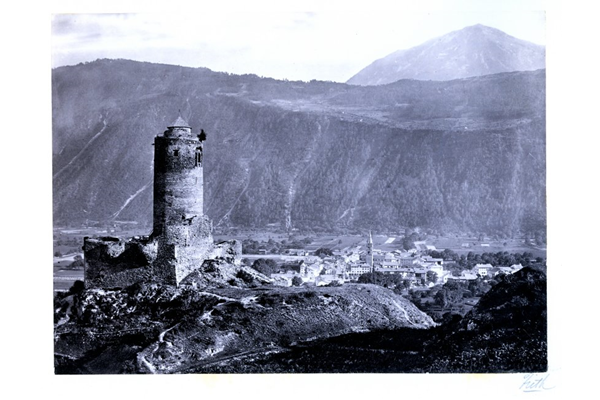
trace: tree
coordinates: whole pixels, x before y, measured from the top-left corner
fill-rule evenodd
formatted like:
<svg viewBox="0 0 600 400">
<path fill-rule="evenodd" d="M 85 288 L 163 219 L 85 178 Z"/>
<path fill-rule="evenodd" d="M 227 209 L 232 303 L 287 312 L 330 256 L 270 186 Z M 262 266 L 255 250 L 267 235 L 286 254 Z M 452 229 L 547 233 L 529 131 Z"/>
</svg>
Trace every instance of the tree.
<svg viewBox="0 0 600 400">
<path fill-rule="evenodd" d="M 375 271 L 377 272 L 367 273 L 360 275 L 357 281 L 359 283 L 369 283 L 376 284 L 384 287 L 384 283 L 389 282 L 386 278 L 385 274 Z"/>
<path fill-rule="evenodd" d="M 385 274 L 384 277 L 384 286 L 386 285 L 389 287 L 402 287 L 403 281 L 402 276 L 397 274 Z"/>
<path fill-rule="evenodd" d="M 258 254 L 259 249 L 260 245 L 259 242 L 251 239 L 244 239 L 242 243 L 242 253 L 245 254 Z"/>
<path fill-rule="evenodd" d="M 291 284 L 292 282 L 292 286 L 301 286 L 303 283 L 303 279 L 298 276 L 294 276 L 292 279 Z"/>
<path fill-rule="evenodd" d="M 333 252 L 331 249 L 327 248 L 320 248 L 315 251 L 315 255 L 320 257 L 333 256 Z"/>
<path fill-rule="evenodd" d="M 59 251 L 55 251 L 54 253 L 54 257 L 62 257 L 62 253 Z"/>
<path fill-rule="evenodd" d="M 442 308 L 446 308 L 447 304 L 448 306 L 447 290 L 443 289 L 441 290 L 440 290 L 436 293 L 434 298 L 435 304 L 439 305 Z"/>
<path fill-rule="evenodd" d="M 441 254 L 443 259 L 448 260 L 452 260 L 457 261 L 460 259 L 459 255 L 455 252 L 449 249 L 444 249 Z"/>
<path fill-rule="evenodd" d="M 82 268 L 84 267 L 84 263 L 83 259 L 81 255 L 77 255 L 74 257 L 74 261 L 69 265 L 69 268 Z"/>
<path fill-rule="evenodd" d="M 468 289 L 471 293 L 472 298 L 473 297 L 479 297 L 486 293 L 490 288 L 491 286 L 482 279 L 478 278 L 479 279 L 469 281 L 468 285 Z"/>
<path fill-rule="evenodd" d="M 71 288 L 69 290 L 69 294 L 78 294 L 82 292 L 85 288 L 85 286 L 84 282 L 80 280 L 76 280 L 73 284 Z"/>
<path fill-rule="evenodd" d="M 414 241 L 409 237 L 404 237 L 402 243 L 403 247 L 405 250 L 409 250 L 415 248 Z"/>
<path fill-rule="evenodd" d="M 269 276 L 273 273 L 276 273 L 278 269 L 278 264 L 272 259 L 268 259 L 260 258 L 256 260 L 252 263 L 252 268 L 265 275 Z"/>
<path fill-rule="evenodd" d="M 373 280 L 373 274 L 371 273 L 365 273 L 361 275 L 360 275 L 357 280 L 358 283 L 374 283 Z"/>
<path fill-rule="evenodd" d="M 438 278 L 438 274 L 434 271 L 428 271 L 426 274 L 426 276 L 427 282 L 436 283 Z"/>
<path fill-rule="evenodd" d="M 450 305 L 454 305 L 458 303 L 462 300 L 464 296 L 463 294 L 463 290 L 460 288 L 456 290 L 448 290 L 447 294 L 447 298 L 448 302 Z"/>
</svg>

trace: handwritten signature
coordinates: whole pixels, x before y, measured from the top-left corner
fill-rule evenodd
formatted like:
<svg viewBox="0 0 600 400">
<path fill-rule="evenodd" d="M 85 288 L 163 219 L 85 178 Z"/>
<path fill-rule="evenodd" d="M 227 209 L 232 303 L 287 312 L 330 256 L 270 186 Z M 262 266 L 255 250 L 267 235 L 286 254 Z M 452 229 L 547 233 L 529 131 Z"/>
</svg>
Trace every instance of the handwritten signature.
<svg viewBox="0 0 600 400">
<path fill-rule="evenodd" d="M 525 392 L 534 392 L 548 390 L 555 388 L 550 383 L 550 373 L 540 374 L 536 374 L 533 373 L 529 374 L 524 374 L 524 380 L 519 389 Z"/>
</svg>

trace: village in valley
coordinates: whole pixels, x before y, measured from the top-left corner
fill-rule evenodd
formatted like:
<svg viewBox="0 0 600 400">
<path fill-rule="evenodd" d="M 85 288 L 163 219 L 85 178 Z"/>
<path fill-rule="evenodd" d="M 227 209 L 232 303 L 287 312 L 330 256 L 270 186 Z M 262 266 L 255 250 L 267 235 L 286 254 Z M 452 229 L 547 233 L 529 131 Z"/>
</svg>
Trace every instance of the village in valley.
<svg viewBox="0 0 600 400">
<path fill-rule="evenodd" d="M 404 235 L 375 235 L 370 232 L 366 235 L 292 236 L 264 233 L 260 235 L 243 239 L 243 263 L 271 277 L 273 285 L 292 287 L 297 286 L 338 286 L 351 283 L 373 283 L 387 288 L 410 299 L 413 303 L 440 322 L 445 314 L 465 314 L 494 283 L 504 275 L 511 275 L 526 266 L 545 265 L 545 247 L 536 244 L 534 239 L 522 239 L 494 241 L 487 237 L 471 238 L 440 238 L 428 240 L 426 234 L 418 234 L 407 230 Z M 445 249 L 437 248 L 432 243 L 447 245 Z"/>
<path fill-rule="evenodd" d="M 423 241 L 409 242 L 415 244 L 409 249 L 402 248 L 391 250 L 378 249 L 373 243 L 373 237 L 370 233 L 367 238 L 353 246 L 333 250 L 325 247 L 312 250 L 310 245 L 305 248 L 291 248 L 281 249 L 281 254 L 271 254 L 267 252 L 268 243 L 273 243 L 272 239 L 257 247 L 244 248 L 244 262 L 267 273 L 273 280 L 274 284 L 285 286 L 313 285 L 317 286 L 341 284 L 360 281 L 365 274 L 378 274 L 397 277 L 393 282 L 401 282 L 405 289 L 416 288 L 429 288 L 439 284 L 445 284 L 450 280 L 467 282 L 478 279 L 488 279 L 500 274 L 512 274 L 524 267 L 519 262 L 508 265 L 494 265 L 485 261 L 487 257 L 471 252 L 467 255 L 460 256 L 452 250 L 439 250 Z M 396 239 L 392 237 L 383 243 L 388 246 Z M 529 261 L 536 261 L 530 256 Z M 270 264 L 265 269 L 264 264 Z"/>
<path fill-rule="evenodd" d="M 494 247 L 492 242 L 463 239 L 454 242 L 458 250 L 436 248 L 432 240 L 409 240 L 418 237 L 415 233 L 395 236 L 369 234 L 365 235 L 298 236 L 264 232 L 259 235 L 249 233 L 245 235 L 216 235 L 218 239 L 234 237 L 242 242 L 242 262 L 264 273 L 272 279 L 275 286 L 312 286 L 339 285 L 352 282 L 373 283 L 373 276 L 380 276 L 384 286 L 406 293 L 410 290 L 423 290 L 451 282 L 465 282 L 491 279 L 501 274 L 512 274 L 522 269 L 525 263 L 541 263 L 545 258 L 545 247 L 534 247 L 534 241 L 518 240 L 522 245 L 509 252 L 503 247 Z M 83 235 L 97 236 L 109 233 L 116 236 L 131 235 L 135 230 L 126 229 L 121 232 L 117 223 L 108 228 L 95 229 L 89 226 L 81 229 L 55 229 L 55 248 L 63 250 L 64 255 L 58 251 L 55 255 L 55 281 L 80 279 L 83 266 L 79 243 Z M 59 274 L 67 271 L 72 277 L 61 278 Z M 60 288 L 71 283 L 66 281 Z M 76 233 L 75 237 L 66 233 Z M 421 239 L 428 235 L 421 235 Z"/>
</svg>

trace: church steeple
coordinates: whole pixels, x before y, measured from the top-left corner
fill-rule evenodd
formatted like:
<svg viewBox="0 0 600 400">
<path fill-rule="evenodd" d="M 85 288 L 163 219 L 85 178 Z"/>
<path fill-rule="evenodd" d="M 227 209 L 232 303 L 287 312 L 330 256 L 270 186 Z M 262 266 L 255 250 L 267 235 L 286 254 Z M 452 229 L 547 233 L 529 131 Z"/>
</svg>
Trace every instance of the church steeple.
<svg viewBox="0 0 600 400">
<path fill-rule="evenodd" d="M 372 238 L 371 231 L 369 231 L 369 237 L 367 243 L 367 248 L 366 261 L 370 268 L 371 268 L 371 272 L 374 272 L 373 257 L 373 242 Z"/>
</svg>

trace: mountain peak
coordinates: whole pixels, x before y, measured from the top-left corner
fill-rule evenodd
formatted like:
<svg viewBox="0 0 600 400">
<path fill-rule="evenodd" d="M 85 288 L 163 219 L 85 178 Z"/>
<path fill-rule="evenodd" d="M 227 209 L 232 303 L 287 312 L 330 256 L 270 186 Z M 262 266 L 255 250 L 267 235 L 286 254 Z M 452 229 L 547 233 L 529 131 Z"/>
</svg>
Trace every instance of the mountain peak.
<svg viewBox="0 0 600 400">
<path fill-rule="evenodd" d="M 496 35 L 500 37 L 507 38 L 511 38 L 515 40 L 520 40 L 506 33 L 499 29 L 480 24 L 476 24 L 474 25 L 468 26 L 458 30 L 452 32 L 446 35 L 441 36 L 443 37 L 451 34 L 460 35 L 478 34 L 489 35 Z"/>
<path fill-rule="evenodd" d="M 504 72 L 527 71 L 545 68 L 545 47 L 515 38 L 498 29 L 480 24 L 475 24 L 430 40 L 418 46 L 405 50 L 399 50 L 374 62 L 349 79 L 347 83 L 359 85 L 377 85 L 391 83 L 401 79 L 436 80 L 450 80 Z"/>
<path fill-rule="evenodd" d="M 487 25 L 480 24 L 476 24 L 474 25 L 468 26 L 462 29 L 462 30 L 477 29 L 484 29 L 490 30 L 499 31 L 498 29 L 486 26 Z"/>
</svg>

